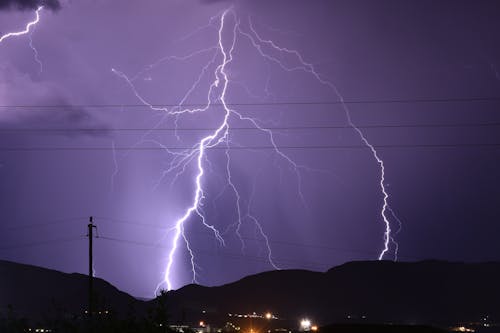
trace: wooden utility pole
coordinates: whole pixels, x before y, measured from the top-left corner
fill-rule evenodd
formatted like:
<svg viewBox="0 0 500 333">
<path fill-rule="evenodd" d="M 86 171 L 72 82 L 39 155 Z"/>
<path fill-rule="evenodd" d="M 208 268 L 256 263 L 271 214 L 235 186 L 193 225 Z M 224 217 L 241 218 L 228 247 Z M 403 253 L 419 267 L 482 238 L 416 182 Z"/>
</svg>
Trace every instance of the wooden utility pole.
<svg viewBox="0 0 500 333">
<path fill-rule="evenodd" d="M 88 312 L 89 318 L 92 318 L 93 308 L 93 249 L 92 245 L 93 237 L 93 228 L 97 228 L 93 223 L 93 217 L 91 216 L 90 215 L 88 227 L 89 249 L 89 271 L 88 276 L 89 280 L 88 299 Z"/>
</svg>

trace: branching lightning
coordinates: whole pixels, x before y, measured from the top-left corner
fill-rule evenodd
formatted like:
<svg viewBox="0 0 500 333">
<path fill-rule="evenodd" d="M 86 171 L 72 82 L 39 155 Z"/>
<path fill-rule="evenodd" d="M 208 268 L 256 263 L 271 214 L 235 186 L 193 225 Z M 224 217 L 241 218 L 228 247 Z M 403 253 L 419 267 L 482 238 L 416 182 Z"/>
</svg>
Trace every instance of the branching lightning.
<svg viewBox="0 0 500 333">
<path fill-rule="evenodd" d="M 280 46 L 273 41 L 262 38 L 253 26 L 250 18 L 247 31 L 242 26 L 233 8 L 229 8 L 210 20 L 209 27 L 213 26 L 218 21 L 217 44 L 212 47 L 196 51 L 185 56 L 171 56 L 162 58 L 131 78 L 122 72 L 112 68 L 113 73 L 124 80 L 139 101 L 154 111 L 160 111 L 164 114 L 155 127 L 145 133 L 135 146 L 147 143 L 158 145 L 172 157 L 167 167 L 162 173 L 157 185 L 163 182 L 164 178 L 170 175 L 173 183 L 186 172 L 188 166 L 194 164 L 196 168 L 194 179 L 194 193 L 189 205 L 175 222 L 170 230 L 173 234 L 163 281 L 158 286 L 156 292 L 165 284 L 168 291 L 173 288 L 172 275 L 175 259 L 181 244 L 185 243 L 185 248 L 189 256 L 193 282 L 197 282 L 198 273 L 195 255 L 185 231 L 187 223 L 194 219 L 199 220 L 203 226 L 209 230 L 221 246 L 225 246 L 224 235 L 232 229 L 241 241 L 242 252 L 245 250 L 245 243 L 241 233 L 243 224 L 247 222 L 252 223 L 266 244 L 268 262 L 274 269 L 279 269 L 273 258 L 269 238 L 265 232 L 263 226 L 251 211 L 252 199 L 255 190 L 253 187 L 251 197 L 246 203 L 240 194 L 231 174 L 231 144 L 230 136 L 232 120 L 247 123 L 265 135 L 272 146 L 276 155 L 290 165 L 296 177 L 298 193 L 305 206 L 305 201 L 302 191 L 301 169 L 306 168 L 296 163 L 280 149 L 271 130 L 261 126 L 256 119 L 245 115 L 229 106 L 227 99 L 228 88 L 232 82 L 228 73 L 228 68 L 233 60 L 233 53 L 239 36 L 246 39 L 263 58 L 277 65 L 286 72 L 300 71 L 311 75 L 321 84 L 330 88 L 340 101 L 348 123 L 370 151 L 379 166 L 380 172 L 379 185 L 383 200 L 380 214 L 385 227 L 383 248 L 378 257 L 379 261 L 390 251 L 390 243 L 395 244 L 395 258 L 397 258 L 398 245 L 391 232 L 391 225 L 388 211 L 400 224 L 400 221 L 389 206 L 389 197 L 385 183 L 385 166 L 376 149 L 368 140 L 366 136 L 353 122 L 348 108 L 335 84 L 325 79 L 317 72 L 312 64 L 305 61 L 302 55 L 298 51 Z M 175 107 L 167 107 L 154 105 L 141 95 L 133 82 L 165 61 L 185 61 L 202 54 L 211 54 L 208 63 L 202 68 L 197 78 Z M 225 158 L 226 185 L 218 198 L 226 189 L 230 189 L 235 200 L 236 221 L 222 233 L 206 219 L 203 209 L 205 199 L 204 181 L 206 170 L 210 165 L 207 153 L 210 149 L 224 144 Z M 179 116 L 211 111 L 216 112 L 222 111 L 222 118 L 214 130 L 186 150 L 179 151 L 168 148 L 156 140 L 148 138 L 149 134 L 163 123 L 167 117 L 172 117 L 177 130 Z M 207 92 L 206 104 L 198 107 L 186 107 L 186 102 L 191 94 L 198 89 L 203 78 L 214 75 Z M 298 65 L 289 66 L 266 50 L 294 56 Z M 115 172 L 112 177 L 117 175 L 116 155 L 112 155 L 115 162 Z M 269 94 L 269 77 L 264 91 Z M 214 101 L 222 108 L 212 109 Z M 224 37 L 231 36 L 229 44 Z M 176 138 L 181 140 L 176 131 Z"/>
<path fill-rule="evenodd" d="M 233 10 L 227 9 L 219 15 L 218 41 L 216 46 L 198 51 L 183 57 L 166 56 L 131 78 L 118 70 L 112 69 L 113 73 L 125 80 L 137 98 L 152 110 L 165 112 L 165 116 L 174 116 L 176 121 L 181 114 L 203 112 L 209 110 L 215 100 L 222 106 L 223 117 L 217 128 L 198 142 L 189 150 L 178 152 L 169 149 L 158 142 L 146 138 L 149 133 L 145 134 L 137 144 L 152 143 L 160 146 L 173 157 L 169 165 L 163 173 L 158 184 L 169 174 L 173 174 L 173 182 L 186 171 L 187 166 L 194 162 L 196 166 L 197 172 L 194 179 L 195 187 L 194 195 L 191 204 L 180 218 L 174 222 L 174 227 L 170 230 L 174 233 L 163 281 L 157 288 L 165 284 L 168 290 L 172 289 L 172 270 L 181 239 L 184 243 L 189 254 L 192 274 L 192 281 L 197 283 L 197 273 L 195 259 L 195 254 L 190 245 L 189 240 L 185 232 L 185 225 L 192 217 L 197 217 L 205 227 L 211 231 L 222 247 L 225 245 L 223 234 L 212 225 L 208 223 L 202 209 L 204 198 L 203 180 L 205 173 L 205 165 L 208 161 L 206 153 L 210 148 L 225 144 L 227 186 L 231 189 L 236 199 L 237 220 L 232 226 L 241 242 L 243 251 L 245 245 L 241 232 L 241 227 L 245 220 L 250 220 L 262 236 L 267 246 L 269 263 L 274 269 L 280 269 L 273 260 L 269 239 L 257 218 L 250 213 L 250 203 L 245 216 L 243 212 L 242 200 L 236 185 L 233 181 L 231 171 L 230 144 L 230 118 L 248 122 L 257 129 L 267 134 L 277 154 L 288 162 L 293 168 L 298 178 L 298 185 L 300 193 L 300 179 L 299 166 L 288 156 L 279 150 L 271 131 L 260 126 L 255 119 L 245 116 L 228 106 L 227 101 L 227 92 L 230 82 L 227 67 L 231 63 L 239 29 L 239 22 Z M 212 57 L 202 69 L 198 77 L 176 107 L 168 108 L 155 106 L 142 97 L 133 82 L 147 71 L 152 69 L 164 61 L 184 61 L 203 53 L 213 53 Z M 220 59 L 213 73 L 214 78 L 208 89 L 207 96 L 207 102 L 204 106 L 195 108 L 187 108 L 183 106 L 190 95 L 197 88 L 203 78 L 209 71 L 210 67 L 216 64 Z M 223 36 L 226 30 L 231 32 L 231 41 L 229 45 L 224 45 Z M 226 29 L 229 15 L 235 21 L 232 29 Z M 159 126 L 164 119 L 157 124 Z"/>
<path fill-rule="evenodd" d="M 39 57 L 39 54 L 37 49 L 33 44 L 33 34 L 35 30 L 35 28 L 33 28 L 33 30 L 29 35 L 29 45 L 33 52 L 34 57 L 35 61 L 39 66 L 39 73 L 40 75 L 43 71 L 43 64 Z"/>
<path fill-rule="evenodd" d="M 36 16 L 34 20 L 27 23 L 24 30 L 23 30 L 16 32 L 10 32 L 0 36 L 0 43 L 9 38 L 14 37 L 21 36 L 29 33 L 31 28 L 37 24 L 39 22 L 40 18 L 40 12 L 42 11 L 43 7 L 44 6 L 39 6 L 35 12 Z"/>
<path fill-rule="evenodd" d="M 394 245 L 394 260 L 396 261 L 398 260 L 399 246 L 398 242 L 395 241 L 395 237 L 401 232 L 402 228 L 402 222 L 400 219 L 390 206 L 388 206 L 388 209 L 392 216 L 396 221 L 398 223 L 398 227 L 391 237 L 391 241 Z"/>
<path fill-rule="evenodd" d="M 40 20 L 40 14 L 44 6 L 39 6 L 35 12 L 35 19 L 27 23 L 24 30 L 16 32 L 10 32 L 5 34 L 0 37 L 0 43 L 9 38 L 14 37 L 25 35 L 28 35 L 29 39 L 29 46 L 33 52 L 35 62 L 39 65 L 39 73 L 41 74 L 43 70 L 43 63 L 41 62 L 37 48 L 33 45 L 33 34 L 36 26 Z"/>
<path fill-rule="evenodd" d="M 306 62 L 300 52 L 289 48 L 281 47 L 271 40 L 266 40 L 259 35 L 253 26 L 251 19 L 249 19 L 249 32 L 240 31 L 241 34 L 247 37 L 260 54 L 262 56 L 278 65 L 284 70 L 288 72 L 301 71 L 311 74 L 318 82 L 330 88 L 341 103 L 348 125 L 353 128 L 361 140 L 365 145 L 370 150 L 380 169 L 379 185 L 383 198 L 383 202 L 380 214 L 385 226 L 383 248 L 378 256 L 378 260 L 382 260 L 389 250 L 389 243 L 392 242 L 396 245 L 395 254 L 396 259 L 399 246 L 395 240 L 391 235 L 391 224 L 387 212 L 390 208 L 388 201 L 389 197 L 385 184 L 385 167 L 384 162 L 380 157 L 378 152 L 374 146 L 370 142 L 360 128 L 356 126 L 351 117 L 350 111 L 346 104 L 336 85 L 332 82 L 325 79 L 319 74 L 311 63 Z M 292 67 L 286 66 L 283 62 L 264 51 L 264 45 L 278 52 L 294 56 L 298 60 L 298 65 Z M 399 223 L 402 222 L 392 213 Z"/>
</svg>

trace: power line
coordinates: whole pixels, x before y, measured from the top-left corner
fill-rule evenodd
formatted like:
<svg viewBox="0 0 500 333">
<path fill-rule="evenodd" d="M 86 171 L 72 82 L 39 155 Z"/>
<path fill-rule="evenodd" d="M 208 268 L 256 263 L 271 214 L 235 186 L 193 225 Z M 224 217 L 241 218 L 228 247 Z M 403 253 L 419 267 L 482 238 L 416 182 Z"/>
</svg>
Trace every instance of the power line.
<svg viewBox="0 0 500 333">
<path fill-rule="evenodd" d="M 339 247 L 335 247 L 313 244 L 291 242 L 287 241 L 273 240 L 267 240 L 271 244 L 278 244 L 290 246 L 309 248 L 314 248 L 324 250 L 349 252 L 367 254 L 367 252 L 363 251 L 359 252 L 358 250 Z M 98 219 L 115 223 L 132 225 L 140 227 L 153 228 L 159 230 L 167 231 L 172 228 L 163 227 L 155 225 L 141 223 L 125 220 L 105 218 L 103 217 L 97 217 Z M 133 243 L 138 245 L 155 247 L 166 248 L 161 246 L 147 243 L 143 243 L 132 241 Z M 245 237 L 240 238 L 247 241 L 257 241 L 263 243 L 267 241 L 257 238 Z M 211 235 L 203 232 L 190 232 L 189 235 L 193 234 L 205 236 L 209 237 Z M 121 241 L 125 241 L 127 240 L 111 239 L 109 240 Z M 368 253 L 374 255 L 379 254 L 376 252 Z"/>
<path fill-rule="evenodd" d="M 337 252 L 352 253 L 357 254 L 368 255 L 373 256 L 378 254 L 378 252 L 365 250 L 348 248 L 344 247 L 335 247 L 322 245 L 301 243 L 291 242 L 287 241 L 273 240 L 269 240 L 268 243 L 271 244 L 279 244 L 289 246 L 306 248 L 313 249 L 325 250 Z M 116 242 L 130 244 L 138 246 L 165 249 L 171 249 L 165 246 L 150 243 L 124 239 L 110 237 L 100 236 L 99 238 Z M 242 240 L 251 241 L 255 241 L 263 243 L 267 242 L 262 239 L 249 237 L 241 237 Z M 206 233 L 200 232 L 190 232 L 190 234 L 195 234 L 200 235 L 209 236 L 211 235 Z M 158 228 L 165 230 L 169 228 Z M 128 224 L 134 224 L 132 221 Z M 198 251 L 205 252 L 202 250 L 196 250 Z M 143 224 L 135 224 L 141 226 Z M 412 257 L 404 257 L 410 259 Z M 218 253 L 213 255 L 219 255 Z"/>
<path fill-rule="evenodd" d="M 255 261 L 264 263 L 268 263 L 269 261 L 267 256 L 260 256 L 244 255 L 229 253 L 208 251 L 201 249 L 192 249 L 197 255 L 219 257 L 225 257 L 242 261 Z M 167 247 L 148 243 L 116 238 L 106 237 L 100 237 L 102 239 L 120 243 L 146 247 L 166 249 L 171 249 Z M 309 261 L 308 262 L 295 260 L 288 258 L 281 258 L 279 259 L 273 258 L 273 261 L 280 264 L 293 264 L 303 266 L 325 267 L 325 264 Z M 349 252 L 372 256 L 377 253 L 372 251 L 336 249 L 337 252 Z M 402 256 L 400 258 L 411 259 L 418 259 L 414 257 Z"/>
<path fill-rule="evenodd" d="M 197 147 L 163 146 L 165 147 L 76 147 L 4 147 L 0 148 L 0 152 L 30 152 L 39 151 L 43 152 L 60 151 L 142 151 L 155 151 L 176 150 L 191 150 Z M 452 144 L 396 144 L 374 145 L 375 149 L 391 149 L 420 148 L 430 149 L 433 148 L 496 148 L 500 147 L 500 143 L 454 143 Z M 369 149 L 364 145 L 312 145 L 306 146 L 294 145 L 284 146 L 230 146 L 229 150 L 273 150 L 277 148 L 281 150 L 312 150 L 335 149 Z M 206 149 L 224 150 L 229 149 L 225 146 L 215 146 Z"/>
<path fill-rule="evenodd" d="M 194 250 L 198 255 L 213 256 L 219 256 L 232 258 L 240 260 L 255 260 L 264 262 L 268 262 L 268 257 L 249 256 L 245 256 L 225 253 L 220 253 L 210 252 L 203 250 L 198 249 Z M 156 248 L 169 249 L 168 247 L 161 246 L 148 243 L 139 242 L 135 241 L 101 236 L 99 239 L 107 240 L 119 243 L 135 245 L 136 246 L 140 246 Z M 296 264 L 304 265 L 309 265 L 313 262 L 308 263 L 295 261 L 293 260 L 281 259 L 277 262 L 282 263 L 286 262 L 288 263 L 292 263 L 292 260 Z M 312 263 L 316 266 L 325 266 L 319 263 Z"/>
<path fill-rule="evenodd" d="M 96 219 L 103 220 L 108 222 L 120 224 L 131 225 L 159 230 L 163 230 L 165 231 L 169 229 L 169 228 L 159 226 L 151 224 L 146 224 L 133 221 L 118 219 L 103 217 L 96 216 Z"/>
<path fill-rule="evenodd" d="M 110 237 L 104 236 L 100 236 L 97 238 L 115 242 L 131 244 L 139 246 L 149 247 L 156 248 L 168 249 L 167 247 L 153 244 L 149 243 L 141 242 L 132 240 L 128 240 Z"/>
<path fill-rule="evenodd" d="M 371 99 L 324 101 L 287 101 L 265 102 L 245 102 L 225 103 L 229 106 L 257 106 L 300 105 L 332 105 L 355 104 L 405 104 L 428 103 L 481 102 L 500 102 L 500 97 L 447 97 L 445 98 L 412 98 L 390 99 Z M 122 108 L 149 107 L 148 105 L 140 104 L 132 104 L 128 103 L 118 104 L 78 104 L 70 105 L 56 104 L 38 105 L 20 104 L 0 105 L 0 108 L 29 108 L 34 109 L 57 108 Z M 188 103 L 184 104 L 166 103 L 151 104 L 151 106 L 159 108 L 166 107 L 199 107 L 204 106 L 208 103 Z M 222 106 L 222 103 L 211 103 L 211 106 Z"/>
<path fill-rule="evenodd" d="M 376 252 L 359 251 L 359 250 L 340 247 L 334 247 L 314 244 L 300 243 L 276 240 L 269 240 L 269 244 L 279 244 L 288 246 L 308 248 L 313 248 L 322 250 L 335 251 L 350 252 L 354 253 L 376 255 Z M 158 230 L 168 231 L 170 228 L 150 224 L 146 224 L 127 220 L 109 218 L 96 216 L 96 219 L 114 223 L 130 225 L 155 229 Z M 127 240 L 103 236 L 99 236 L 98 238 L 112 241 L 129 243 L 134 245 L 158 248 L 168 249 L 168 247 L 147 243 L 140 242 L 132 240 Z M 18 228 L 5 228 L 8 230 L 12 230 L 28 228 L 34 228 L 41 227 L 63 223 L 69 221 L 83 220 L 87 218 L 76 218 L 72 220 L 62 220 L 41 224 L 36 224 L 21 226 Z M 249 237 L 242 237 L 240 238 L 246 241 L 266 242 L 262 239 Z M 200 235 L 209 237 L 211 235 L 203 232 L 190 232 L 190 234 Z"/>
<path fill-rule="evenodd" d="M 29 247 L 33 247 L 43 245 L 58 243 L 71 242 L 77 240 L 82 240 L 86 237 L 84 236 L 78 236 L 80 237 L 66 238 L 56 239 L 50 240 L 33 242 L 9 246 L 0 247 L 0 251 L 5 250 L 15 249 Z"/>
<path fill-rule="evenodd" d="M 164 132 L 172 131 L 172 132 L 195 131 L 212 131 L 216 129 L 212 127 L 183 127 L 179 128 L 0 128 L 0 133 L 19 132 L 106 132 L 117 132 L 128 131 L 132 132 L 137 131 Z M 489 123 L 455 123 L 447 124 L 443 123 L 417 124 L 386 124 L 364 125 L 355 126 L 362 129 L 405 128 L 452 128 L 485 127 L 496 127 L 500 126 L 500 122 L 493 122 Z M 318 130 L 341 129 L 352 129 L 352 126 L 344 125 L 332 125 L 328 126 L 275 126 L 271 127 L 261 126 L 265 130 Z M 252 127 L 231 127 L 230 131 L 260 131 L 260 128 Z"/>
<path fill-rule="evenodd" d="M 63 224 L 76 221 L 81 221 L 85 219 L 84 217 L 74 217 L 76 218 L 71 218 L 54 220 L 43 223 L 24 224 L 20 225 L 0 226 L 1 229 L 8 230 L 21 230 L 33 228 L 38 228 L 47 226 Z"/>
<path fill-rule="evenodd" d="M 272 244 L 279 244 L 309 248 L 313 248 L 331 250 L 335 250 L 352 251 L 345 248 L 322 246 L 323 245 L 314 245 L 310 244 L 289 242 L 285 241 L 281 241 L 269 240 L 268 242 Z M 131 221 L 123 220 L 112 219 L 100 217 L 96 217 L 96 218 L 114 223 L 125 224 L 141 227 L 153 228 L 159 230 L 167 231 L 172 228 L 162 227 L 155 225 L 139 223 Z M 143 243 L 132 241 L 135 244 L 139 245 L 166 248 L 166 247 L 159 246 L 147 243 Z M 246 240 L 252 241 L 265 242 L 264 240 L 256 238 L 246 237 L 241 237 L 241 239 Z M 203 232 L 191 232 L 188 234 L 194 234 L 201 235 L 209 237 L 211 235 Z M 112 239 L 105 237 L 100 237 L 106 239 L 120 241 L 127 241 L 125 240 L 116 239 Z M 374 251 L 372 254 L 376 254 Z"/>
</svg>

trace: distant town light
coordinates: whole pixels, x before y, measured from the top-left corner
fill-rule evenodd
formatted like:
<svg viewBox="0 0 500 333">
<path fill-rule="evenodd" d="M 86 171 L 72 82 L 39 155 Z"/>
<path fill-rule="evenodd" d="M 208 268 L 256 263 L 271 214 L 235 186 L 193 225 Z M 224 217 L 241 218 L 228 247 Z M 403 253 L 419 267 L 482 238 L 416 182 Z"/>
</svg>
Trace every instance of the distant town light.
<svg viewBox="0 0 500 333">
<path fill-rule="evenodd" d="M 205 327 L 205 325 L 204 321 L 200 321 L 199 324 L 200 327 Z"/>
<path fill-rule="evenodd" d="M 269 312 L 268 311 L 265 315 L 265 318 L 268 319 L 272 319 L 273 315 Z"/>
<path fill-rule="evenodd" d="M 300 322 L 300 329 L 303 331 L 310 331 L 311 329 L 311 321 L 308 319 L 302 319 Z"/>
<path fill-rule="evenodd" d="M 312 327 L 311 325 L 311 331 L 315 331 L 314 332 L 318 331 L 318 326 L 317 325 L 313 325 Z"/>
<path fill-rule="evenodd" d="M 475 332 L 475 330 L 470 328 L 468 328 L 464 326 L 458 326 L 460 327 L 453 328 L 452 331 L 461 332 Z"/>
</svg>

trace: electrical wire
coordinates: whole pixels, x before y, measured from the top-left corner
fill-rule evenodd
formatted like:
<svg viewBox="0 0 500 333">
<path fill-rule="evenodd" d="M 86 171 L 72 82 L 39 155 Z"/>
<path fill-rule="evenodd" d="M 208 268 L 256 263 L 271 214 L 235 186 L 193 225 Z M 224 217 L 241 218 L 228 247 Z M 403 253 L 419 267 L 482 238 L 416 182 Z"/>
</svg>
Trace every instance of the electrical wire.
<svg viewBox="0 0 500 333">
<path fill-rule="evenodd" d="M 229 107 L 240 106 L 257 106 L 300 105 L 334 105 L 357 104 L 407 104 L 430 103 L 445 103 L 484 102 L 500 102 L 500 97 L 489 96 L 478 97 L 455 97 L 433 98 L 404 98 L 382 99 L 339 100 L 331 101 L 286 101 L 264 102 L 242 102 L 226 103 Z M 56 104 L 38 105 L 20 104 L 0 105 L 0 108 L 27 108 L 36 109 L 59 108 L 126 108 L 145 107 L 149 108 L 149 105 L 124 103 L 124 104 L 114 103 L 116 104 L 76 104 L 72 105 Z M 183 104 L 165 103 L 151 104 L 151 106 L 159 108 L 166 107 L 197 107 L 206 105 L 206 102 L 202 103 L 187 103 Z M 211 103 L 212 106 L 222 106 L 222 103 Z"/>
<path fill-rule="evenodd" d="M 24 133 L 41 133 L 52 132 L 56 133 L 61 132 L 134 132 L 138 131 L 159 132 L 174 132 L 211 131 L 216 128 L 204 127 L 181 127 L 179 128 L 0 128 L 0 133 L 13 133 L 17 132 Z M 500 122 L 483 122 L 481 123 L 450 123 L 406 124 L 386 124 L 360 125 L 356 127 L 363 129 L 378 129 L 401 128 L 457 128 L 500 127 Z M 352 129 L 352 126 L 344 125 L 332 125 L 324 126 L 275 126 L 271 127 L 263 126 L 261 129 L 253 127 L 231 127 L 230 131 L 250 131 L 273 130 L 294 131 L 343 129 Z"/>
<path fill-rule="evenodd" d="M 0 152 L 45 152 L 68 151 L 154 151 L 177 150 L 187 150 L 197 148 L 195 147 L 168 146 L 156 147 L 83 147 L 0 147 Z M 496 148 L 500 147 L 500 143 L 461 143 L 439 144 L 390 144 L 372 145 L 377 149 L 412 149 L 454 148 Z M 270 146 L 230 146 L 229 150 L 274 150 L 277 148 L 281 150 L 313 150 L 336 149 L 360 149 L 365 150 L 370 148 L 364 145 L 290 145 L 274 146 Z M 206 149 L 226 150 L 228 146 L 214 146 Z"/>
<path fill-rule="evenodd" d="M 20 248 L 33 247 L 50 244 L 59 243 L 70 242 L 78 240 L 82 240 L 87 237 L 85 236 L 78 236 L 80 237 L 64 238 L 56 239 L 43 241 L 39 241 L 21 244 L 0 247 L 0 251 L 7 250 L 16 249 Z"/>
</svg>

